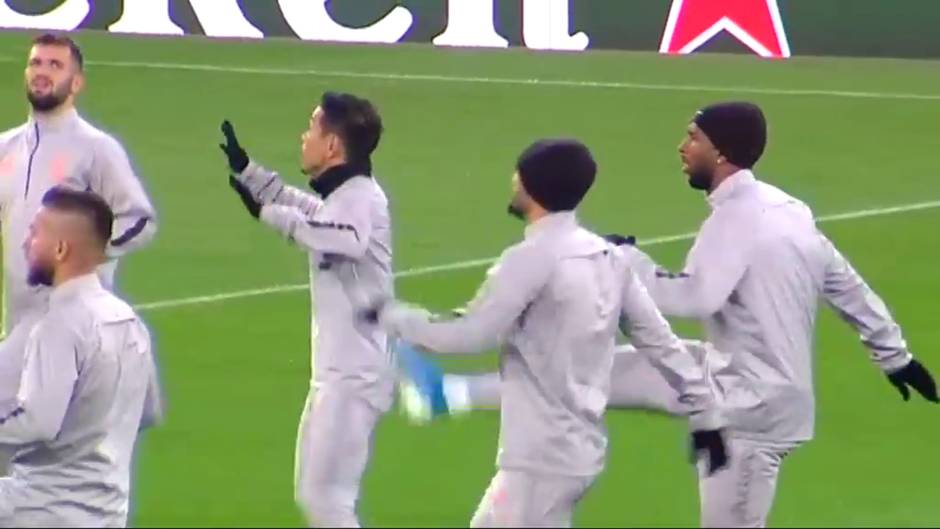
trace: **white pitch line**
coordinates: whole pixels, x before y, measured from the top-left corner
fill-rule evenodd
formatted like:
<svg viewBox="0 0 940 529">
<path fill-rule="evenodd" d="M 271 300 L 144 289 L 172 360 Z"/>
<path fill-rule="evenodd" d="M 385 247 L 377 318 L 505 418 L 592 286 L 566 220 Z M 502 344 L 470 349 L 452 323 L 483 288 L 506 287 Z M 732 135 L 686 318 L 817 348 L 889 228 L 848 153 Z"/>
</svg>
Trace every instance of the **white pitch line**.
<svg viewBox="0 0 940 529">
<path fill-rule="evenodd" d="M 848 220 L 901 213 L 911 212 L 940 207 L 940 201 L 928 201 L 892 207 L 876 208 L 838 214 L 834 214 L 821 217 L 816 220 L 826 222 Z"/>
<path fill-rule="evenodd" d="M 271 287 L 237 291 L 219 294 L 175 299 L 139 304 L 134 307 L 140 311 L 161 309 L 212 303 L 236 299 L 307 290 L 310 285 L 305 284 L 281 285 Z M 868 209 L 818 217 L 817 222 L 828 222 L 859 219 L 938 208 L 940 208 L 940 200 L 889 207 Z M 418 277 L 438 273 L 478 268 L 492 264 L 497 258 L 484 258 L 403 270 L 395 274 L 396 278 Z M 694 239 L 697 233 L 691 232 L 682 234 L 660 237 L 638 241 L 638 245 L 649 246 Z"/>
<path fill-rule="evenodd" d="M 166 300 L 135 305 L 135 309 L 140 311 L 147 310 L 152 310 L 184 306 L 219 302 L 233 299 L 237 299 L 303 290 L 308 289 L 308 284 L 300 284 L 296 285 L 283 285 L 218 294 Z"/>
<path fill-rule="evenodd" d="M 810 89 L 783 89 L 751 87 L 691 85 L 605 81 L 560 80 L 556 79 L 457 76 L 384 72 L 364 72 L 336 70 L 269 68 L 157 62 L 113 61 L 87 61 L 90 66 L 231 73 L 292 76 L 313 76 L 342 78 L 459 83 L 566 87 L 573 88 L 598 88 L 666 91 L 735 93 L 792 96 L 810 96 L 875 99 L 940 101 L 940 94 L 926 94 Z"/>
<path fill-rule="evenodd" d="M 289 76 L 310 76 L 401 81 L 415 81 L 478 84 L 491 84 L 580 88 L 595 88 L 693 92 L 732 93 L 791 96 L 811 96 L 849 98 L 930 101 L 940 101 L 940 94 L 928 94 L 841 90 L 811 89 L 785 89 L 754 87 L 694 85 L 608 81 L 590 81 L 557 79 L 489 77 L 475 76 L 455 76 L 432 74 L 306 69 L 254 67 L 247 66 L 135 61 L 85 61 L 90 66 L 148 69 Z M 21 59 L 0 56 L 0 62 L 14 62 Z"/>
</svg>

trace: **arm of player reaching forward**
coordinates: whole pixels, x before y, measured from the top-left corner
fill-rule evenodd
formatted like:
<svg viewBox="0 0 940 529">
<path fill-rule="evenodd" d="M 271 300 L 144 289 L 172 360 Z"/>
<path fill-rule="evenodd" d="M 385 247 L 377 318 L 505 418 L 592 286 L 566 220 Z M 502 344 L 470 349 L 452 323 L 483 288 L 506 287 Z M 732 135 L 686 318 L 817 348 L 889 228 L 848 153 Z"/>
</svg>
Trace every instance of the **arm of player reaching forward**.
<svg viewBox="0 0 940 529">
<path fill-rule="evenodd" d="M 397 335 L 407 341 L 440 353 L 468 353 L 485 351 L 501 342 L 545 283 L 549 272 L 545 259 L 541 259 L 531 253 L 529 248 L 517 246 L 506 251 L 497 263 L 489 271 L 485 282 L 474 299 L 467 307 L 462 317 L 446 320 L 436 320 L 426 311 L 395 302 L 385 303 L 376 314 L 379 324 L 392 334 Z"/>
<path fill-rule="evenodd" d="M 704 319 L 719 311 L 726 302 L 746 272 L 751 245 L 748 234 L 735 225 L 732 217 L 715 214 L 705 222 L 687 258 L 686 267 L 682 273 L 670 273 L 659 266 L 645 253 L 629 244 L 620 246 L 630 259 L 632 267 L 661 312 L 667 316 Z"/>
<path fill-rule="evenodd" d="M 251 215 L 272 227 L 291 242 L 309 251 L 358 259 L 365 254 L 371 234 L 370 202 L 345 198 L 338 195 L 332 200 L 329 208 L 316 196 L 285 185 L 277 174 L 251 162 L 247 154 L 239 144 L 231 124 L 227 121 L 221 127 L 226 140 L 220 147 L 226 155 L 233 174 L 228 181 Z"/>
<path fill-rule="evenodd" d="M 269 205 L 278 205 L 297 209 L 305 216 L 313 216 L 322 205 L 323 201 L 315 195 L 292 186 L 286 185 L 276 172 L 269 170 L 250 160 L 244 171 L 235 175 L 234 178 L 243 185 L 262 206 Z"/>
<path fill-rule="evenodd" d="M 713 429 L 721 426 L 721 418 L 716 407 L 716 402 L 703 370 L 696 360 L 685 348 L 680 339 L 676 336 L 641 282 L 631 273 L 624 288 L 621 326 L 624 333 L 637 350 L 648 358 L 679 396 L 680 401 L 690 410 L 690 418 L 695 429 Z"/>
<path fill-rule="evenodd" d="M 296 208 L 306 217 L 312 217 L 322 204 L 322 200 L 313 194 L 285 184 L 276 171 L 271 171 L 252 161 L 239 143 L 232 124 L 225 120 L 221 127 L 225 141 L 220 147 L 225 154 L 231 171 L 230 184 L 242 197 L 244 202 L 248 199 L 261 206 L 273 204 Z M 246 207 L 252 208 L 246 203 Z"/>
<path fill-rule="evenodd" d="M 710 474 L 727 465 L 728 456 L 721 429 L 725 424 L 704 371 L 674 333 L 643 285 L 633 274 L 629 273 L 624 289 L 621 322 L 622 329 L 639 353 L 644 354 L 679 396 L 679 400 L 689 411 L 690 428 L 692 432 L 692 447 L 695 454 L 707 452 Z"/>
<path fill-rule="evenodd" d="M 840 317 L 858 332 L 862 342 L 870 352 L 872 360 L 887 374 L 891 383 L 897 387 L 905 400 L 909 399 L 909 385 L 930 401 L 939 402 L 936 386 L 930 374 L 910 353 L 901 331 L 884 302 L 855 270 L 847 260 L 824 235 L 820 234 L 822 238 L 828 263 L 823 288 L 823 295 L 826 301 Z"/>
<path fill-rule="evenodd" d="M 305 215 L 302 210 L 295 207 L 274 204 L 264 205 L 260 211 L 260 220 L 273 228 L 291 242 L 309 251 L 355 259 L 361 258 L 367 250 L 372 230 L 372 222 L 370 213 L 371 203 L 353 195 L 342 195 L 338 193 L 331 198 L 330 204 L 322 206 L 314 216 Z"/>
</svg>

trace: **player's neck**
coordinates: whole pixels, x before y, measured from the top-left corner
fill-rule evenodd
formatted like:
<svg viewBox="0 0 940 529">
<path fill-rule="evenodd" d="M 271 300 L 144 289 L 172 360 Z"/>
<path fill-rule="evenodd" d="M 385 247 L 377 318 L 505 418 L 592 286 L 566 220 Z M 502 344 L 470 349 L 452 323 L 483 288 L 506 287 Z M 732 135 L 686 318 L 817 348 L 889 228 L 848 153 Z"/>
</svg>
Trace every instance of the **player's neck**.
<svg viewBox="0 0 940 529">
<path fill-rule="evenodd" d="M 57 269 L 56 269 L 53 280 L 53 287 L 56 288 L 68 282 L 77 278 L 95 273 L 97 268 L 95 265 L 87 263 L 82 263 L 80 264 L 64 264 Z"/>
<path fill-rule="evenodd" d="M 317 167 L 312 179 L 316 180 L 320 178 L 325 174 L 329 172 L 330 170 L 347 164 L 347 161 L 343 158 L 335 158 L 330 160 L 324 161 L 323 166 Z"/>
<path fill-rule="evenodd" d="M 709 195 L 719 188 L 719 186 L 732 176 L 742 169 L 738 167 L 730 164 L 724 164 L 716 168 L 708 193 Z"/>
<path fill-rule="evenodd" d="M 64 103 L 48 111 L 44 111 L 32 110 L 31 115 L 33 119 L 39 122 L 56 122 L 68 115 L 72 114 L 76 111 L 73 103 L 69 102 L 64 102 Z"/>
<path fill-rule="evenodd" d="M 534 207 L 526 212 L 526 220 L 528 225 L 534 224 L 550 214 L 550 212 L 540 207 Z"/>
</svg>

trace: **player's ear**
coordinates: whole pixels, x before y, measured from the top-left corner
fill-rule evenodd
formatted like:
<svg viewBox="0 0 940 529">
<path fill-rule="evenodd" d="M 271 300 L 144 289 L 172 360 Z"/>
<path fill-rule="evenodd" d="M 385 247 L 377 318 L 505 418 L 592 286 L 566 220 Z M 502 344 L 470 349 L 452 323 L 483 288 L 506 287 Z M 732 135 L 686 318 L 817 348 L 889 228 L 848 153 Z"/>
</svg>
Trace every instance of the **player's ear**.
<svg viewBox="0 0 940 529">
<path fill-rule="evenodd" d="M 337 138 L 335 134 L 328 132 L 326 135 L 327 140 L 326 147 L 326 154 L 331 157 L 336 151 L 336 142 Z"/>
<path fill-rule="evenodd" d="M 60 239 L 56 242 L 55 255 L 55 260 L 59 262 L 63 261 L 67 258 L 68 254 L 71 250 L 70 245 L 67 241 Z"/>
<path fill-rule="evenodd" d="M 345 157 L 345 147 L 340 137 L 336 134 L 331 134 L 331 150 L 335 157 L 341 158 Z"/>
<path fill-rule="evenodd" d="M 79 71 L 72 77 L 72 83 L 71 90 L 74 95 L 78 94 L 84 89 L 85 83 L 85 75 L 83 71 Z"/>
</svg>

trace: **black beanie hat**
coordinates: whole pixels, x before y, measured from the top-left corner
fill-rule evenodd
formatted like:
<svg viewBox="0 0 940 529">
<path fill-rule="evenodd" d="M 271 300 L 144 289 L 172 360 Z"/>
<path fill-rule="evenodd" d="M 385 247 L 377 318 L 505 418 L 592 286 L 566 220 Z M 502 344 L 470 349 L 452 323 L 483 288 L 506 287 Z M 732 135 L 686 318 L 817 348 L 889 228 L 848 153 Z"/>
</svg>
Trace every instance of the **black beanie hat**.
<svg viewBox="0 0 940 529">
<path fill-rule="evenodd" d="M 538 141 L 525 150 L 518 159 L 516 168 L 523 187 L 529 195 L 545 209 L 552 212 L 575 210 L 593 184 L 596 174 L 597 166 L 588 148 L 576 140 L 557 139 Z"/>
<path fill-rule="evenodd" d="M 759 161 L 766 147 L 767 137 L 766 121 L 762 111 L 757 105 L 745 102 L 727 102 L 709 106 L 697 112 L 693 121 L 709 138 L 716 148 L 730 163 L 742 168 L 750 169 Z"/>
</svg>

